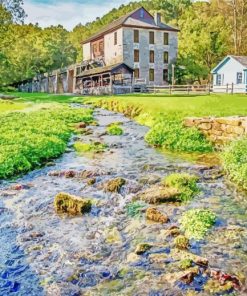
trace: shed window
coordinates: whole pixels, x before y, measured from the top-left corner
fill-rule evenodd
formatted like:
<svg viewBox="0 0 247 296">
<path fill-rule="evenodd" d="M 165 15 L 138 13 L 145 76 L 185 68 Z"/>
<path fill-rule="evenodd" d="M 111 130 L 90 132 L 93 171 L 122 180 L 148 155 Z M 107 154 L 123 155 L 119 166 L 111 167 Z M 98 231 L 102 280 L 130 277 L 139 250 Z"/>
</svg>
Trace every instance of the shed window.
<svg viewBox="0 0 247 296">
<path fill-rule="evenodd" d="M 115 32 L 114 35 L 114 45 L 117 45 L 117 41 L 118 43 L 117 38 L 117 32 Z"/>
<path fill-rule="evenodd" d="M 149 72 L 149 81 L 154 81 L 154 69 L 150 69 Z"/>
<path fill-rule="evenodd" d="M 153 32 L 149 32 L 149 42 L 150 44 L 154 44 L 155 43 L 154 36 L 154 32 L 152 31 Z"/>
<path fill-rule="evenodd" d="M 102 53 L 104 50 L 104 44 L 102 40 L 99 44 L 99 51 Z"/>
<path fill-rule="evenodd" d="M 139 43 L 139 30 L 134 30 L 134 43 Z"/>
<path fill-rule="evenodd" d="M 139 63 L 139 50 L 134 50 L 134 61 L 135 63 Z"/>
<path fill-rule="evenodd" d="M 222 78 L 221 74 L 217 74 L 216 77 L 216 85 L 219 86 L 222 84 Z"/>
<path fill-rule="evenodd" d="M 242 84 L 243 82 L 243 76 L 242 72 L 237 72 L 237 84 Z"/>
<path fill-rule="evenodd" d="M 164 45 L 169 45 L 169 33 L 164 33 Z"/>
<path fill-rule="evenodd" d="M 150 63 L 154 63 L 154 52 L 152 49 L 150 52 Z"/>
<path fill-rule="evenodd" d="M 167 51 L 165 51 L 164 54 L 164 63 L 167 64 L 168 64 L 169 59 L 169 55 Z"/>
<path fill-rule="evenodd" d="M 168 82 L 168 69 L 164 69 L 163 72 L 163 80 L 164 82 Z"/>
<path fill-rule="evenodd" d="M 140 75 L 140 72 L 138 68 L 137 67 L 134 71 L 134 75 L 135 79 L 138 79 Z"/>
</svg>

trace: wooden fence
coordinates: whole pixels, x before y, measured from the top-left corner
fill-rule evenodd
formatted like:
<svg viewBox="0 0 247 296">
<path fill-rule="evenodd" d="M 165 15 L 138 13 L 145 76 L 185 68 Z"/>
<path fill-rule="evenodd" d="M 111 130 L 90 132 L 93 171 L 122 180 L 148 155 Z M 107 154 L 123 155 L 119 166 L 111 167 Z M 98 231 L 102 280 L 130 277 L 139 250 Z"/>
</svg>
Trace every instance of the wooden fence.
<svg viewBox="0 0 247 296">
<path fill-rule="evenodd" d="M 212 85 L 171 85 L 157 86 L 153 85 L 155 86 L 148 86 L 146 90 L 150 93 L 171 94 L 169 95 L 176 94 L 189 94 L 187 95 L 194 94 L 210 94 L 208 93 L 212 92 Z"/>
</svg>

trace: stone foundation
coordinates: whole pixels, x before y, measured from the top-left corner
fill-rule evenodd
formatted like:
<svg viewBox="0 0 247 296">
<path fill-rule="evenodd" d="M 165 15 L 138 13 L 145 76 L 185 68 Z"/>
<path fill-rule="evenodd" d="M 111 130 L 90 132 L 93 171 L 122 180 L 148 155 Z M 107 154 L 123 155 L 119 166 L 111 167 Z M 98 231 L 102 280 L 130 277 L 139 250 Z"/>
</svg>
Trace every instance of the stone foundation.
<svg viewBox="0 0 247 296">
<path fill-rule="evenodd" d="M 187 127 L 195 127 L 202 131 L 205 136 L 211 141 L 217 145 L 221 146 L 235 139 L 241 138 L 246 135 L 247 137 L 247 117 L 241 117 L 238 116 L 234 117 L 222 117 L 218 118 L 212 117 L 198 118 L 186 118 L 183 124 Z"/>
</svg>

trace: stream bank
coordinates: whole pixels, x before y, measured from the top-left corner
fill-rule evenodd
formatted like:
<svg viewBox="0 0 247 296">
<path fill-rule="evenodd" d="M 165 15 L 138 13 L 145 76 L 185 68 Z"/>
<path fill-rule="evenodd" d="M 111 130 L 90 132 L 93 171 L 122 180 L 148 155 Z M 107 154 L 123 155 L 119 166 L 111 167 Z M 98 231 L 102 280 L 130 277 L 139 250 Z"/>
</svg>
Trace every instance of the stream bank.
<svg viewBox="0 0 247 296">
<path fill-rule="evenodd" d="M 200 241 L 191 240 L 189 251 L 195 255 L 206 258 L 212 271 L 218 270 L 227 275 L 237 276 L 241 281 L 241 289 L 229 289 L 222 293 L 234 292 L 234 295 L 244 295 L 246 287 L 243 279 L 247 274 L 246 266 L 247 258 L 247 231 L 246 212 L 247 206 L 245 197 L 229 186 L 222 176 L 218 175 L 220 168 L 216 166 L 191 163 L 182 159 L 163 155 L 147 145 L 143 139 L 149 128 L 140 125 L 117 113 L 96 109 L 94 115 L 99 125 L 91 127 L 92 135 L 75 135 L 72 141 L 94 142 L 99 141 L 108 145 L 109 149 L 103 153 L 95 154 L 91 153 L 79 154 L 72 150 L 59 159 L 51 166 L 33 172 L 14 182 L 5 182 L 0 185 L 2 205 L 0 215 L 2 222 L 0 226 L 4 248 L 4 256 L 0 257 L 1 274 L 0 295 L 8 295 L 12 293 L 19 295 L 187 295 L 193 295 L 195 291 L 202 295 L 217 295 L 204 288 L 210 277 L 200 270 L 189 283 L 177 280 L 179 256 L 173 255 L 172 238 L 166 237 L 165 232 L 174 227 L 179 226 L 178 220 L 185 211 L 192 208 L 210 208 L 217 216 L 216 224 L 205 239 Z M 150 222 L 146 220 L 144 210 L 137 216 L 128 215 L 127 206 L 139 191 L 159 182 L 162 178 L 174 172 L 184 172 L 197 175 L 200 179 L 199 184 L 201 191 L 191 202 L 181 205 L 170 203 L 158 205 L 157 208 L 168 216 L 170 221 L 164 224 Z M 82 216 L 72 217 L 58 215 L 54 209 L 53 199 L 60 191 L 89 198 L 94 202 L 90 213 Z M 106 192 L 101 185 L 117 177 L 125 178 L 126 182 L 119 192 Z M 123 136 L 110 136 L 105 133 L 106 127 L 113 122 L 122 122 Z M 140 256 L 135 254 L 136 248 L 141 242 L 155 246 Z M 69 177 L 61 173 L 69 171 L 82 175 L 89 171 L 85 178 Z M 94 185 L 88 185 L 88 178 L 96 178 Z M 20 188 L 14 186 L 21 183 Z"/>
</svg>

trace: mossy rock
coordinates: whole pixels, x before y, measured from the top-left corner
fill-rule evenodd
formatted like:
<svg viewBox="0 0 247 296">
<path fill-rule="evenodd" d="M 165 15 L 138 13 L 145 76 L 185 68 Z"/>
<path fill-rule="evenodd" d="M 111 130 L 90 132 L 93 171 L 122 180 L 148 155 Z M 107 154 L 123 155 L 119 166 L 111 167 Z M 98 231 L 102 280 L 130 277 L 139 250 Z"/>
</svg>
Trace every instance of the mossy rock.
<svg viewBox="0 0 247 296">
<path fill-rule="evenodd" d="M 169 220 L 168 216 L 162 213 L 158 210 L 155 208 L 148 208 L 146 211 L 146 216 L 147 220 L 148 220 L 160 223 L 167 223 Z"/>
<path fill-rule="evenodd" d="M 110 180 L 104 185 L 104 189 L 107 191 L 112 192 L 117 192 L 119 193 L 123 185 L 124 186 L 126 184 L 126 180 L 122 178 L 116 178 L 111 180 Z"/>
<path fill-rule="evenodd" d="M 189 239 L 182 235 L 178 235 L 180 236 L 177 236 L 174 240 L 175 247 L 179 249 L 188 249 L 189 247 Z"/>
<path fill-rule="evenodd" d="M 214 295 L 217 294 L 217 295 L 221 295 L 226 294 L 232 291 L 234 286 L 233 287 L 233 282 L 230 281 L 223 284 L 222 284 L 217 280 L 211 279 L 210 278 L 206 284 L 205 283 L 204 289 L 205 291 L 210 293 Z"/>
<path fill-rule="evenodd" d="M 78 215 L 90 212 L 92 204 L 90 200 L 79 197 L 74 195 L 69 195 L 71 194 L 60 192 L 62 193 L 57 194 L 54 201 L 54 206 L 57 213 L 66 213 L 72 215 Z"/>
<path fill-rule="evenodd" d="M 179 196 L 180 196 L 180 192 L 179 190 L 175 188 L 171 188 L 159 185 L 154 185 L 147 189 L 143 192 L 137 195 L 136 199 L 140 199 L 150 204 L 157 204 L 167 202 L 175 202 L 180 201 Z"/>
<path fill-rule="evenodd" d="M 135 254 L 140 255 L 144 254 L 146 252 L 152 248 L 152 245 L 151 245 L 147 243 L 143 243 L 138 245 L 137 246 L 135 250 Z"/>
<path fill-rule="evenodd" d="M 107 127 L 107 133 L 110 135 L 120 136 L 121 135 L 124 133 L 123 129 L 118 125 L 120 124 L 115 123 L 117 124 L 112 124 Z"/>
<path fill-rule="evenodd" d="M 196 194 L 200 192 L 200 191 L 197 185 L 198 177 L 194 175 L 190 175 L 185 173 L 175 173 L 166 177 L 162 182 L 164 186 L 166 186 L 170 188 L 176 188 L 180 193 L 180 200 L 184 202 L 192 199 Z"/>
<path fill-rule="evenodd" d="M 194 262 L 190 259 L 184 259 L 180 261 L 179 264 L 179 268 L 183 270 L 185 270 L 191 267 L 193 263 Z"/>
</svg>

